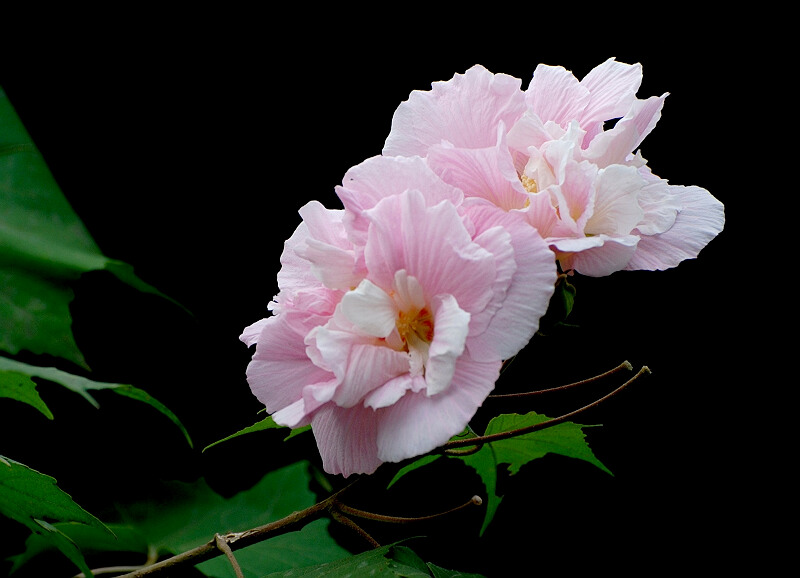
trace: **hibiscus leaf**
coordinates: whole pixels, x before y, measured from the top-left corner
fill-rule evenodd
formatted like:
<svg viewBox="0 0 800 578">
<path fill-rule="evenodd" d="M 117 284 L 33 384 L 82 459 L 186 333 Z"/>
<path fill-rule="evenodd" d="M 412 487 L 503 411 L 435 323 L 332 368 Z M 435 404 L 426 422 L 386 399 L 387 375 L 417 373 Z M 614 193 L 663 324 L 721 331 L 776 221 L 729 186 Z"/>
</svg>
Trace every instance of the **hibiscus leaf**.
<svg viewBox="0 0 800 578">
<path fill-rule="evenodd" d="M 237 432 L 210 444 L 203 449 L 203 451 L 229 440 L 246 434 L 273 429 L 285 428 L 286 427 L 275 423 L 272 417 L 268 416 L 262 420 Z M 285 441 L 293 437 L 311 429 L 311 425 L 293 429 L 284 440 Z"/>
<path fill-rule="evenodd" d="M 385 545 L 354 556 L 319 565 L 268 574 L 263 578 L 343 578 L 351 576 L 381 576 L 389 578 L 397 577 L 406 578 L 480 578 L 479 574 L 470 574 L 445 569 L 430 563 L 426 563 L 410 548 L 397 544 Z"/>
<path fill-rule="evenodd" d="M 92 576 L 79 548 L 50 521 L 73 522 L 92 527 L 101 532 L 113 537 L 113 532 L 99 520 L 75 503 L 69 495 L 58 487 L 55 479 L 8 458 L 0 457 L 0 514 L 24 525 L 44 541 L 59 550 L 86 574 Z"/>
<path fill-rule="evenodd" d="M 400 478 L 415 470 L 435 461 L 441 457 L 441 455 L 427 455 L 415 460 L 399 469 L 387 486 L 387 489 L 392 487 Z"/>
<path fill-rule="evenodd" d="M 126 525 L 137 530 L 152 547 L 165 554 L 177 554 L 206 543 L 217 533 L 248 530 L 277 520 L 313 505 L 317 499 L 309 487 L 311 479 L 308 462 L 300 461 L 269 473 L 252 487 L 227 498 L 216 493 L 202 478 L 194 482 L 168 482 L 149 494 L 148 499 L 132 504 L 119 504 L 118 508 Z M 328 519 L 318 519 L 300 530 L 277 536 L 235 551 L 235 556 L 247 578 L 260 578 L 270 572 L 283 571 L 291 568 L 323 563 L 349 556 L 349 552 L 337 544 L 327 531 Z M 196 568 L 210 576 L 227 576 L 231 575 L 229 562 L 223 556 L 199 564 Z"/>
<path fill-rule="evenodd" d="M 0 323 L 4 329 L 0 337 L 0 349 L 14 355 L 23 350 L 60 357 L 87 369 L 87 364 L 74 339 L 69 308 L 73 295 L 70 283 L 87 271 L 107 270 L 123 282 L 141 291 L 163 295 L 153 287 L 137 277 L 130 265 L 105 257 L 63 194 L 42 157 L 5 94 L 0 87 L 0 214 Z"/>
<path fill-rule="evenodd" d="M 0 397 L 10 398 L 30 405 L 38 410 L 49 419 L 53 420 L 53 414 L 41 398 L 36 388 L 36 383 L 27 375 L 23 373 L 15 371 L 0 371 Z"/>
<path fill-rule="evenodd" d="M 549 453 L 552 453 L 583 460 L 612 475 L 611 471 L 594 455 L 585 439 L 583 427 L 594 427 L 568 422 L 564 422 L 545 429 L 489 443 L 473 454 L 462 456 L 450 456 L 462 460 L 476 471 L 481 478 L 487 490 L 487 509 L 481 533 L 485 531 L 492 519 L 502 498 L 496 494 L 498 467 L 502 464 L 507 465 L 509 475 L 516 474 L 522 466 Z M 488 435 L 515 430 L 539 424 L 551 419 L 546 416 L 531 412 L 527 414 L 503 414 L 494 418 L 489 422 L 484 435 Z"/>
<path fill-rule="evenodd" d="M 95 381 L 51 367 L 38 367 L 0 356 L 0 387 L 4 380 L 13 380 L 17 376 L 43 379 L 63 386 L 79 394 L 95 407 L 99 407 L 99 404 L 90 392 L 104 390 L 111 391 L 119 395 L 141 401 L 151 406 L 169 419 L 180 429 L 190 446 L 192 446 L 192 441 L 187 430 L 174 413 L 160 402 L 144 391 L 131 385 L 101 382 Z"/>
<path fill-rule="evenodd" d="M 148 545 L 139 532 L 129 527 L 116 524 L 109 524 L 105 526 L 115 534 L 111 536 L 105 530 L 72 522 L 52 523 L 52 528 L 69 541 L 86 557 L 94 553 L 109 552 L 123 553 L 128 552 L 141 554 L 142 560 L 147 555 Z M 22 553 L 9 557 L 13 567 L 8 574 L 12 574 L 39 556 L 51 552 L 57 546 L 54 542 L 39 534 L 33 533 L 25 542 L 25 548 Z"/>
</svg>

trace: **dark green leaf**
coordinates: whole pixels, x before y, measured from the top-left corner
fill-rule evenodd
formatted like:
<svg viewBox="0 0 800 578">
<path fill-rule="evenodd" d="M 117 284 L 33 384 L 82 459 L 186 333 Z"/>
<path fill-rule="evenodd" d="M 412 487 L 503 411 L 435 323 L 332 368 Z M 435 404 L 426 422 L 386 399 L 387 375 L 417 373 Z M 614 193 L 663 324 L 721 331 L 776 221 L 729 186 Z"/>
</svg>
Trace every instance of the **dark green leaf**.
<svg viewBox="0 0 800 578">
<path fill-rule="evenodd" d="M 307 462 L 299 462 L 269 473 L 253 487 L 228 498 L 218 495 L 202 479 L 192 483 L 174 482 L 164 484 L 162 491 L 141 503 L 118 506 L 127 524 L 140 532 L 151 545 L 166 553 L 177 554 L 206 543 L 217 533 L 248 530 L 274 521 L 315 504 L 315 495 L 309 488 L 310 477 Z M 309 524 L 301 530 L 278 536 L 236 551 L 235 555 L 247 578 L 258 578 L 269 572 L 325 562 L 348 556 L 349 552 L 340 547 L 327 532 L 328 519 L 320 519 Z M 198 569 L 210 576 L 227 577 L 231 575 L 230 565 L 224 556 L 198 564 Z"/>
<path fill-rule="evenodd" d="M 126 526 L 108 524 L 107 528 L 115 534 L 111 537 L 108 532 L 95 527 L 74 523 L 55 523 L 50 526 L 78 549 L 83 555 L 88 556 L 93 553 L 104 552 L 130 552 L 141 553 L 143 561 L 148 551 L 148 545 L 139 532 Z M 25 551 L 8 559 L 13 562 L 11 574 L 41 554 L 51 551 L 56 547 L 53 541 L 39 534 L 33 534 L 25 541 Z"/>
<path fill-rule="evenodd" d="M 247 434 L 273 429 L 285 428 L 286 427 L 275 423 L 272 417 L 268 416 L 255 424 L 242 429 L 235 433 L 213 443 L 205 447 L 203 451 L 229 440 Z M 311 429 L 311 426 L 304 426 L 304 427 L 293 429 L 289 435 L 284 439 L 287 440 L 295 436 Z"/>
<path fill-rule="evenodd" d="M 0 371 L 0 397 L 4 397 L 14 399 L 30 405 L 38 410 L 42 413 L 49 419 L 53 419 L 53 415 L 36 390 L 36 383 L 30 379 L 30 376 L 20 372 L 14 371 Z"/>
<path fill-rule="evenodd" d="M 604 464 L 598 460 L 589 447 L 583 432 L 583 427 L 592 427 L 569 422 L 565 422 L 545 429 L 486 444 L 476 453 L 465 456 L 452 456 L 463 461 L 477 471 L 487 490 L 487 509 L 481 533 L 485 531 L 492 519 L 502 498 L 496 494 L 497 470 L 501 464 L 507 464 L 509 474 L 516 474 L 522 466 L 549 453 L 553 453 L 586 461 L 611 474 Z M 492 419 L 488 425 L 484 435 L 516 430 L 545 422 L 550 419 L 546 416 L 531 412 L 525 415 L 513 414 L 503 414 Z"/>
<path fill-rule="evenodd" d="M 94 528 L 99 532 L 105 532 L 113 537 L 113 533 L 105 525 L 74 502 L 70 496 L 56 485 L 56 480 L 11 459 L 0 457 L 0 514 L 23 524 L 43 540 L 59 550 L 81 569 L 85 573 L 90 572 L 78 547 L 56 527 L 52 525 L 50 521 L 79 523 Z"/>
<path fill-rule="evenodd" d="M 144 391 L 131 385 L 100 382 L 95 381 L 51 367 L 38 367 L 0 356 L 0 375 L 11 373 L 20 374 L 29 378 L 36 377 L 61 385 L 79 394 L 95 407 L 99 407 L 98 401 L 89 392 L 103 390 L 112 391 L 117 394 L 144 402 L 159 411 L 169 419 L 181 430 L 191 447 L 192 442 L 188 432 L 177 417 L 167 407 Z"/>
<path fill-rule="evenodd" d="M 71 318 L 68 306 L 73 297 L 69 284 L 84 272 L 105 269 L 140 291 L 160 294 L 157 290 L 137 277 L 129 265 L 104 256 L 63 194 L 4 92 L 0 87 L 0 288 L 0 324 L 4 329 L 0 338 L 0 348 L 13 355 L 23 350 L 62 357 L 86 368 L 86 363 L 74 340 L 71 330 Z"/>
<path fill-rule="evenodd" d="M 425 562 L 409 548 L 395 544 L 376 548 L 358 555 L 315 566 L 268 574 L 263 578 L 342 578 L 366 576 L 381 576 L 389 578 L 454 578 L 459 577 L 470 578 L 481 578 L 476 574 L 465 574 L 460 572 L 447 570 Z"/>
</svg>

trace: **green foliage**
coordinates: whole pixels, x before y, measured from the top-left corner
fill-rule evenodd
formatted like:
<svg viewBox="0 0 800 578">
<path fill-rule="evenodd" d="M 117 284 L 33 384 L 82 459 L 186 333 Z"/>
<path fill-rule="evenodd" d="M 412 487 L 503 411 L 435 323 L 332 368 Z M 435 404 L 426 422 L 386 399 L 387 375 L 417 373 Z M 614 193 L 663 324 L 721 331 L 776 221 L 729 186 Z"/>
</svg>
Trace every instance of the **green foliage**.
<svg viewBox="0 0 800 578">
<path fill-rule="evenodd" d="M 286 571 L 271 573 L 263 578 L 342 578 L 358 576 L 376 576 L 410 578 L 480 578 L 479 574 L 469 574 L 445 569 L 430 563 L 426 563 L 409 548 L 398 544 L 394 544 L 377 548 L 361 554 L 344 559 L 315 566 Z"/>
<path fill-rule="evenodd" d="M 118 505 L 126 524 L 139 532 L 151 546 L 162 552 L 176 554 L 206 543 L 217 533 L 246 530 L 272 522 L 313 505 L 316 500 L 309 488 L 310 476 L 307 462 L 300 461 L 270 473 L 254 486 L 229 498 L 225 498 L 216 493 L 202 479 L 192 483 L 176 482 L 165 483 L 160 493 L 140 503 Z M 248 578 L 260 577 L 267 573 L 331 561 L 349 556 L 349 552 L 339 546 L 327 532 L 328 520 L 322 519 L 311 523 L 299 531 L 281 535 L 237 551 L 236 558 Z M 208 576 L 225 578 L 231 575 L 230 565 L 223 556 L 197 565 Z"/>
<path fill-rule="evenodd" d="M 36 388 L 36 383 L 32 381 L 29 374 L 17 371 L 9 370 L 7 371 L 0 371 L 0 397 L 14 399 L 27 404 L 37 409 L 49 419 L 53 419 L 53 414 L 41 398 Z"/>
<path fill-rule="evenodd" d="M 13 355 L 25 350 L 38 354 L 47 354 L 66 359 L 86 369 L 87 364 L 72 335 L 69 305 L 74 296 L 70 283 L 83 273 L 98 270 L 106 270 L 138 290 L 159 294 L 157 290 L 137 277 L 130 265 L 104 256 L 77 215 L 69 204 L 5 94 L 0 87 L 0 288 L 0 327 L 0 349 Z"/>
<path fill-rule="evenodd" d="M 542 430 L 515 436 L 485 444 L 478 451 L 464 455 L 448 455 L 450 457 L 461 460 L 476 471 L 484 484 L 487 497 L 485 518 L 481 530 L 481 534 L 486 530 L 502 500 L 502 496 L 497 495 L 498 470 L 501 465 L 505 465 L 510 475 L 516 474 L 522 466 L 549 453 L 552 453 L 585 461 L 612 475 L 611 471 L 595 456 L 585 439 L 583 427 L 593 427 L 570 422 L 564 422 Z M 532 412 L 525 414 L 503 414 L 491 419 L 483 435 L 489 435 L 521 429 L 549 421 L 549 417 Z M 428 455 L 413 461 L 398 471 L 388 485 L 390 487 L 402 477 L 438 459 L 439 455 Z M 462 435 L 452 439 L 463 439 Z"/>
<path fill-rule="evenodd" d="M 73 544 L 82 554 L 89 556 L 93 554 L 111 552 L 130 552 L 140 554 L 148 552 L 148 545 L 139 532 L 127 526 L 112 524 L 104 526 L 114 534 L 110 535 L 106 529 L 72 522 L 52 523 L 53 528 Z M 12 574 L 40 555 L 53 551 L 54 545 L 47 537 L 34 533 L 25 541 L 25 550 L 21 553 L 10 558 L 13 563 Z"/>
<path fill-rule="evenodd" d="M 585 439 L 583 428 L 588 426 L 568 422 L 564 422 L 545 429 L 504 439 L 484 445 L 478 452 L 468 455 L 455 457 L 462 460 L 476 471 L 481 478 L 487 490 L 487 509 L 481 533 L 487 528 L 502 499 L 496 492 L 498 468 L 501 464 L 507 465 L 509 474 L 513 475 L 519 471 L 522 466 L 549 453 L 557 454 L 586 461 L 606 472 L 612 474 L 594 455 Z M 487 426 L 484 436 L 524 428 L 542 423 L 550 419 L 546 416 L 531 412 L 523 415 L 515 414 L 502 414 L 492 419 Z"/>
<path fill-rule="evenodd" d="M 36 384 L 31 378 L 40 378 L 63 386 L 79 394 L 95 407 L 99 407 L 99 404 L 89 391 L 105 390 L 146 403 L 160 412 L 169 419 L 181 430 L 190 446 L 192 442 L 188 432 L 175 414 L 160 402 L 144 391 L 131 385 L 111 383 L 98 382 L 51 367 L 38 367 L 6 358 L 0 357 L 0 396 L 9 397 L 33 406 L 52 419 L 52 413 L 38 395 L 35 389 Z"/>
<path fill-rule="evenodd" d="M 58 549 L 87 575 L 92 575 L 80 550 L 72 540 L 50 521 L 78 523 L 92 528 L 113 538 L 113 533 L 99 520 L 75 503 L 70 496 L 58 487 L 54 478 L 40 473 L 22 464 L 10 459 L 0 457 L 0 513 L 24 525 L 36 535 L 40 543 Z"/>
<path fill-rule="evenodd" d="M 278 429 L 287 427 L 275 423 L 272 416 L 268 416 L 260 421 L 237 432 L 206 446 L 203 451 L 205 451 L 217 445 L 243 435 L 273 429 Z M 311 429 L 311 426 L 306 426 L 294 429 L 293 429 L 289 435 L 284 439 L 287 440 L 293 437 Z"/>
</svg>

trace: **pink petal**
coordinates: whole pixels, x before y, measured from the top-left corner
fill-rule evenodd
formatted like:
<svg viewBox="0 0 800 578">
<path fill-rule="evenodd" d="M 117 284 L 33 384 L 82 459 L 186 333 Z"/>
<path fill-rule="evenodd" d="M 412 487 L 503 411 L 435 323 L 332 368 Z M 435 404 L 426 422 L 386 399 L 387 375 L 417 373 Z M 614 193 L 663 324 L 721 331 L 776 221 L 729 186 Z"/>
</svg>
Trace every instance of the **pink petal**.
<svg viewBox="0 0 800 578">
<path fill-rule="evenodd" d="M 422 193 L 412 190 L 384 199 L 367 213 L 371 221 L 365 255 L 371 281 L 387 290 L 391 287 L 396 271 L 403 269 L 418 280 L 424 291 L 428 303 L 436 294 L 453 294 L 461 308 L 469 312 L 478 311 L 484 308 L 491 297 L 491 283 L 495 275 L 493 257 L 473 241 L 454 205 L 444 201 L 433 207 L 427 207 Z"/>
<path fill-rule="evenodd" d="M 363 212 L 372 208 L 383 198 L 399 194 L 409 189 L 417 189 L 425 192 L 426 201 L 430 205 L 434 205 L 445 199 L 456 205 L 460 204 L 463 198 L 461 191 L 442 181 L 421 157 L 402 157 L 374 156 L 347 171 L 340 186 L 335 189 L 346 210 L 345 221 L 354 240 L 365 241 L 369 220 L 363 216 Z"/>
<path fill-rule="evenodd" d="M 495 145 L 497 127 L 502 121 L 509 128 L 524 112 L 524 96 L 520 88 L 520 80 L 504 74 L 493 74 L 477 64 L 463 74 L 456 74 L 450 81 L 433 82 L 431 91 L 413 91 L 407 100 L 398 107 L 393 116 L 391 130 L 382 152 L 385 156 L 426 156 L 429 147 L 447 141 L 459 148 L 483 148 Z"/>
<path fill-rule="evenodd" d="M 588 235 L 595 235 L 606 234 L 612 236 L 627 235 L 640 223 L 645 214 L 638 201 L 638 196 L 640 192 L 647 183 L 635 167 L 619 165 L 612 165 L 599 171 L 595 186 L 595 196 L 593 212 L 584 229 L 584 233 Z"/>
<path fill-rule="evenodd" d="M 626 268 L 634 270 L 661 270 L 677 266 L 683 260 L 697 257 L 700 251 L 723 230 L 725 219 L 723 205 L 706 190 L 696 186 L 677 186 L 671 185 L 670 189 L 680 200 L 682 207 L 672 227 L 664 233 L 653 235 L 642 235 L 636 251 Z"/>
<path fill-rule="evenodd" d="M 659 119 L 666 95 L 659 97 L 652 97 L 646 100 L 639 100 L 634 103 L 630 112 L 616 123 L 613 129 L 602 132 L 593 139 L 585 151 L 585 158 L 602 168 L 614 164 L 624 164 L 629 154 L 635 150 L 654 127 Z"/>
<path fill-rule="evenodd" d="M 385 338 L 395 329 L 398 311 L 393 299 L 384 291 L 365 278 L 357 288 L 345 294 L 342 300 L 342 311 L 351 322 L 363 332 L 376 337 Z"/>
<path fill-rule="evenodd" d="M 581 80 L 580 84 L 590 91 L 590 99 L 579 120 L 584 127 L 589 127 L 594 123 L 622 117 L 626 114 L 636 98 L 635 96 L 642 82 L 642 68 L 640 64 L 631 65 L 618 62 L 611 58 L 594 68 Z"/>
<path fill-rule="evenodd" d="M 510 153 L 501 134 L 497 146 L 478 149 L 458 149 L 449 144 L 432 146 L 429 151 L 428 162 L 435 172 L 446 182 L 460 189 L 469 197 L 481 197 L 506 210 L 517 209 L 525 206 L 527 195 L 521 184 Z"/>
<path fill-rule="evenodd" d="M 434 337 L 430 345 L 427 362 L 425 366 L 426 395 L 431 396 L 450 388 L 457 361 L 464 351 L 466 339 L 469 332 L 470 315 L 459 307 L 458 303 L 452 295 L 438 295 L 433 300 L 432 304 L 434 316 Z"/>
<path fill-rule="evenodd" d="M 639 237 L 635 235 L 629 235 L 622 237 L 610 237 L 606 235 L 598 235 L 598 236 L 575 239 L 561 240 L 555 243 L 559 251 L 565 251 L 565 255 L 559 255 L 559 260 L 564 270 L 572 269 L 586 276 L 599 277 L 607 275 L 626 268 L 635 251 Z"/>
<path fill-rule="evenodd" d="M 590 91 L 580 84 L 573 74 L 560 66 L 550 66 L 539 63 L 534 72 L 533 77 L 525 94 L 525 99 L 529 110 L 535 114 L 543 121 L 551 120 L 564 127 L 570 121 L 579 118 L 590 100 Z"/>
<path fill-rule="evenodd" d="M 299 334 L 284 314 L 266 318 L 259 336 L 254 355 L 246 370 L 247 380 L 253 393 L 266 407 L 268 412 L 272 413 L 293 403 L 302 397 L 303 389 L 307 385 L 328 381 L 333 377 L 331 373 L 315 365 L 308 357 L 305 350 L 304 335 Z"/>
<path fill-rule="evenodd" d="M 379 410 L 380 418 L 377 428 L 378 457 L 387 462 L 396 462 L 431 451 L 462 431 L 493 388 L 502 362 L 482 363 L 470 360 L 466 355 L 458 359 L 452 386 L 438 395 L 428 396 L 423 393 L 408 393 L 392 406 Z"/>
<path fill-rule="evenodd" d="M 329 403 L 317 411 L 312 418 L 312 428 L 322 460 L 324 471 L 333 474 L 340 474 L 347 477 L 353 474 L 371 474 L 383 463 L 378 457 L 376 440 L 378 423 L 376 412 L 372 409 L 359 406 L 345 409 Z"/>
<path fill-rule="evenodd" d="M 476 241 L 481 242 L 486 233 L 500 227 L 509 234 L 515 266 L 512 277 L 502 297 L 502 304 L 495 312 L 484 331 L 468 338 L 467 345 L 471 358 L 477 361 L 488 361 L 498 359 L 508 359 L 525 347 L 539 327 L 539 321 L 546 311 L 554 289 L 557 273 L 554 254 L 536 230 L 528 225 L 520 213 L 507 213 L 485 207 L 472 207 L 469 215 L 475 224 L 477 234 Z M 487 242 L 486 249 L 493 250 Z"/>
</svg>

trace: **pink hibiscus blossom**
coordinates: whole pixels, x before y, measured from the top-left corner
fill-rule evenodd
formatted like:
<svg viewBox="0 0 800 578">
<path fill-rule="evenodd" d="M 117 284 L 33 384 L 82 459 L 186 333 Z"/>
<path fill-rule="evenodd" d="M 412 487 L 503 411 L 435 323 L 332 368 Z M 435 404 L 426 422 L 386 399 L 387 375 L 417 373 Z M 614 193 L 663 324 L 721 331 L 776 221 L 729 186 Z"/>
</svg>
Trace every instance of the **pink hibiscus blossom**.
<svg viewBox="0 0 800 578">
<path fill-rule="evenodd" d="M 667 95 L 639 100 L 636 96 L 642 77 L 641 65 L 622 64 L 610 58 L 580 80 L 562 67 L 538 65 L 527 90 L 521 91 L 521 80 L 476 66 L 448 81 L 432 83 L 432 91 L 415 91 L 397 109 L 382 153 L 391 156 L 422 156 L 443 180 L 461 189 L 467 197 L 480 198 L 504 211 L 519 213 L 545 238 L 564 270 L 574 270 L 590 276 L 604 276 L 619 270 L 655 270 L 675 267 L 684 259 L 694 258 L 724 227 L 724 206 L 706 190 L 696 186 L 675 186 L 652 174 L 637 148 L 656 125 Z"/>
<path fill-rule="evenodd" d="M 431 451 L 462 431 L 496 383 L 502 361 L 516 354 L 532 337 L 551 297 L 556 277 L 555 257 L 539 235 L 520 215 L 499 212 L 484 204 L 463 204 L 461 192 L 440 180 L 421 159 L 377 156 L 350 170 L 337 191 L 346 209 L 332 211 L 313 201 L 299 210 L 303 220 L 283 248 L 278 294 L 271 305 L 272 315 L 246 328 L 240 339 L 256 349 L 246 371 L 250 387 L 277 423 L 294 428 L 311 424 L 326 472 L 337 474 L 372 473 L 382 462 L 396 462 Z"/>
</svg>

